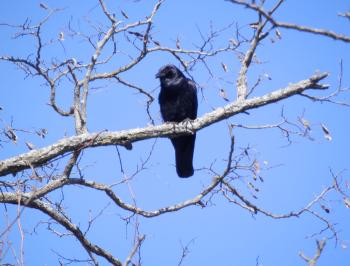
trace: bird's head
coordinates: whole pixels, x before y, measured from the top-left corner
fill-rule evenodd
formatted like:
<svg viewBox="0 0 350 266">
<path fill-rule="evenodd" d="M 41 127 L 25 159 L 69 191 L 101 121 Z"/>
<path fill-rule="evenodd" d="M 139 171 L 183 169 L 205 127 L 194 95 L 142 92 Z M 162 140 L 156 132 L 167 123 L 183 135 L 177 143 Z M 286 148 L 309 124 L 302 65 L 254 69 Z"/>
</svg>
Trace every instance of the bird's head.
<svg viewBox="0 0 350 266">
<path fill-rule="evenodd" d="M 184 77 L 183 73 L 175 66 L 171 64 L 169 64 L 160 68 L 157 74 L 156 73 L 156 78 L 159 78 L 161 82 L 161 83 L 169 85 L 173 85 L 172 84 L 181 82 Z"/>
</svg>

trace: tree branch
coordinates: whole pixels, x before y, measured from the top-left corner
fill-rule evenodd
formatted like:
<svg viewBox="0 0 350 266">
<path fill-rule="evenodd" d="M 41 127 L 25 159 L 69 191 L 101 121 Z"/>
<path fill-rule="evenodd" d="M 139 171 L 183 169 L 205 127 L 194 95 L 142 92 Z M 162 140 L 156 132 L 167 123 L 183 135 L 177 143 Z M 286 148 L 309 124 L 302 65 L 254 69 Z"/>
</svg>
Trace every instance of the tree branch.
<svg viewBox="0 0 350 266">
<path fill-rule="evenodd" d="M 187 123 L 178 123 L 180 124 L 167 123 L 157 126 L 151 126 L 115 132 L 109 132 L 87 133 L 76 136 L 65 138 L 52 145 L 7 159 L 0 162 L 0 176 L 10 174 L 14 174 L 22 170 L 28 169 L 31 165 L 35 167 L 45 164 L 45 163 L 66 153 L 76 151 L 90 147 L 113 145 L 119 145 L 124 146 L 134 142 L 156 137 L 170 137 L 176 135 L 192 134 L 197 131 L 242 112 L 280 101 L 293 95 L 297 95 L 308 89 L 327 89 L 329 85 L 322 85 L 318 83 L 327 77 L 328 73 L 316 74 L 307 79 L 294 84 L 290 84 L 287 87 L 262 96 L 241 101 L 235 101 L 202 116 L 191 123 L 191 128 L 188 127 Z"/>
<path fill-rule="evenodd" d="M 95 254 L 103 257 L 109 262 L 113 265 L 122 266 L 122 264 L 119 260 L 115 258 L 109 253 L 100 247 L 89 242 L 82 232 L 79 227 L 71 222 L 71 221 L 61 214 L 53 209 L 50 205 L 38 199 L 28 202 L 28 198 L 22 195 L 19 199 L 15 193 L 5 193 L 1 194 L 1 201 L 5 203 L 17 204 L 20 199 L 20 204 L 25 206 L 39 210 L 46 214 L 63 226 L 74 235 L 86 250 L 88 253 L 91 252 Z"/>
<path fill-rule="evenodd" d="M 270 21 L 273 26 L 278 27 L 289 29 L 292 29 L 313 34 L 320 35 L 331 38 L 335 40 L 339 40 L 345 42 L 350 42 L 350 37 L 327 30 L 324 29 L 312 28 L 300 25 L 289 23 L 279 22 L 274 19 L 274 17 L 273 19 L 270 12 L 266 12 L 263 8 L 255 4 L 242 0 L 226 0 L 229 1 L 229 2 L 245 6 L 245 7 L 255 11 L 257 12 Z"/>
<path fill-rule="evenodd" d="M 301 252 L 299 254 L 300 257 L 307 262 L 308 266 L 315 266 L 322 253 L 324 248 L 326 244 L 326 240 L 321 240 L 323 241 L 316 240 L 317 248 L 316 253 L 313 258 L 309 258 Z"/>
</svg>

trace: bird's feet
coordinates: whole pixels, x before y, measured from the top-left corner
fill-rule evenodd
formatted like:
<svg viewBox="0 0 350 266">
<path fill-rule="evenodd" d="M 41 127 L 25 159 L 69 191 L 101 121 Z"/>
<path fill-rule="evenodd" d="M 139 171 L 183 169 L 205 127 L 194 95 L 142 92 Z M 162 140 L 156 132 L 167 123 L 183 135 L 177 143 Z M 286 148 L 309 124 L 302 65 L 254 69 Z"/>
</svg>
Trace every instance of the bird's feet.
<svg viewBox="0 0 350 266">
<path fill-rule="evenodd" d="M 181 122 L 182 125 L 183 123 L 186 129 L 187 130 L 188 130 L 193 134 L 195 133 L 194 124 L 193 126 L 194 120 L 190 119 L 191 118 L 187 118 L 182 121 Z"/>
</svg>

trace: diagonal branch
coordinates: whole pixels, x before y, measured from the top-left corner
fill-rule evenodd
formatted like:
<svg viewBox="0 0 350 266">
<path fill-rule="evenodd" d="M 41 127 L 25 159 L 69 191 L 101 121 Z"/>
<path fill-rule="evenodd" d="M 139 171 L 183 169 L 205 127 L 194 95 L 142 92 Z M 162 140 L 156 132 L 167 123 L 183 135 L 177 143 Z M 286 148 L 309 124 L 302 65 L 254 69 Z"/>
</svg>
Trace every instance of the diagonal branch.
<svg viewBox="0 0 350 266">
<path fill-rule="evenodd" d="M 64 216 L 56 211 L 48 204 L 40 200 L 33 200 L 29 202 L 26 197 L 20 197 L 20 204 L 25 206 L 39 210 L 46 214 L 63 226 L 69 231 L 74 234 L 74 235 L 86 250 L 88 253 L 91 252 L 102 257 L 103 257 L 113 265 L 120 266 L 123 264 L 119 260 L 115 258 L 109 253 L 97 245 L 93 244 L 85 237 L 83 233 L 78 226 L 74 224 L 68 219 Z M 18 196 L 14 193 L 6 193 L 1 195 L 2 199 L 4 203 L 18 204 Z"/>
<path fill-rule="evenodd" d="M 90 147 L 113 145 L 120 145 L 124 146 L 134 142 L 156 137 L 168 137 L 176 135 L 192 134 L 194 132 L 240 113 L 282 100 L 291 96 L 299 94 L 308 89 L 327 89 L 329 85 L 322 85 L 318 83 L 327 77 L 328 73 L 316 74 L 307 79 L 294 84 L 289 84 L 286 88 L 280 89 L 262 96 L 249 99 L 242 101 L 235 101 L 202 116 L 191 123 L 191 129 L 186 125 L 189 123 L 180 123 L 178 124 L 168 123 L 157 126 L 150 126 L 143 128 L 139 128 L 114 132 L 109 132 L 87 133 L 63 139 L 52 145 L 7 159 L 0 162 L 0 176 L 10 174 L 14 174 L 25 169 L 29 169 L 31 165 L 35 167 L 44 164 L 49 161 L 70 152 L 77 151 Z"/>
<path fill-rule="evenodd" d="M 350 41 L 350 37 L 345 35 L 340 34 L 330 31 L 324 29 L 312 28 L 300 25 L 293 24 L 289 23 L 279 22 L 274 22 L 273 24 L 278 27 L 289 29 L 292 29 L 300 31 L 314 34 L 324 36 L 331 38 L 335 40 L 338 40 L 349 43 Z"/>
<path fill-rule="evenodd" d="M 266 25 L 268 21 L 269 20 L 264 20 L 266 21 L 259 21 L 259 23 L 255 32 L 254 38 L 251 41 L 249 50 L 246 53 L 241 63 L 241 69 L 240 69 L 236 84 L 237 86 L 237 96 L 238 100 L 240 100 L 245 99 L 248 95 L 247 73 L 252 61 L 253 57 L 258 46 L 261 40 L 263 40 L 267 35 L 267 33 L 263 33 L 263 30 Z M 283 1 L 284 0 L 280 0 L 277 4 L 269 13 L 269 14 L 273 14 L 277 9 Z"/>
<path fill-rule="evenodd" d="M 270 12 L 266 12 L 264 9 L 257 5 L 243 0 L 226 0 L 229 1 L 229 2 L 245 6 L 245 7 L 255 11 L 257 12 L 270 21 L 270 23 L 276 27 L 279 27 L 288 29 L 292 29 L 300 31 L 314 34 L 324 36 L 331 38 L 335 40 L 339 40 L 345 42 L 350 42 L 350 37 L 345 35 L 339 34 L 328 30 L 308 27 L 300 25 L 290 23 L 278 22 L 274 19 L 272 17 Z"/>
<path fill-rule="evenodd" d="M 115 77 L 115 76 L 132 68 L 145 58 L 148 52 L 148 48 L 147 46 L 148 42 L 148 38 L 152 27 L 153 21 L 153 19 L 160 7 L 164 0 L 159 0 L 155 5 L 150 15 L 143 20 L 130 24 L 129 24 L 124 27 L 120 28 L 116 28 L 113 33 L 116 34 L 127 31 L 129 29 L 143 25 L 147 25 L 146 33 L 144 34 L 143 39 L 143 49 L 141 49 L 140 54 L 133 60 L 127 64 L 113 71 L 106 73 L 100 73 L 93 75 L 90 76 L 89 81 L 93 81 L 98 79 L 111 78 Z"/>
<path fill-rule="evenodd" d="M 145 238 L 145 235 L 141 235 L 143 236 L 139 236 L 131 252 L 124 263 L 123 266 L 128 266 L 130 263 L 133 257 L 137 251 L 140 247 Z M 131 264 L 134 265 L 136 264 Z"/>
<path fill-rule="evenodd" d="M 114 34 L 119 22 L 113 22 L 113 23 L 108 31 L 102 39 L 102 40 L 97 43 L 97 46 L 93 55 L 92 55 L 90 64 L 88 65 L 86 73 L 83 81 L 82 82 L 83 93 L 81 99 L 78 100 L 80 100 L 81 108 L 76 116 L 76 121 L 78 121 L 78 125 L 75 127 L 79 130 L 78 131 L 79 134 L 88 132 L 87 131 L 87 126 L 86 128 L 87 118 L 86 110 L 87 108 L 87 100 L 89 89 L 89 83 L 91 78 L 92 72 L 94 69 L 96 63 L 103 49 L 107 42 L 111 39 Z"/>
<path fill-rule="evenodd" d="M 102 183 L 98 183 L 94 181 L 89 181 L 82 178 L 69 178 L 67 175 L 60 179 L 52 181 L 43 187 L 35 191 L 19 194 L 11 192 L 6 192 L 0 193 L 0 202 L 5 203 L 10 203 L 14 204 L 18 202 L 18 199 L 27 199 L 21 204 L 30 208 L 32 203 L 39 202 L 42 197 L 51 192 L 66 185 L 79 185 L 93 189 L 105 192 L 108 197 L 118 206 L 125 210 L 141 215 L 148 218 L 155 217 L 165 213 L 177 211 L 186 207 L 198 204 L 201 205 L 201 199 L 210 193 L 216 186 L 222 182 L 225 177 L 229 174 L 232 167 L 232 160 L 234 148 L 234 136 L 231 136 L 231 143 L 228 158 L 227 166 L 221 175 L 215 176 L 211 183 L 195 196 L 193 198 L 176 204 L 151 211 L 146 211 L 137 207 L 138 206 L 126 203 L 119 197 L 115 194 L 111 187 Z M 78 155 L 71 157 L 70 163 L 68 163 L 67 168 L 74 162 Z M 59 221 L 63 226 L 67 227 L 64 224 Z M 12 201 L 15 197 L 17 201 Z"/>
<path fill-rule="evenodd" d="M 303 260 L 307 262 L 308 266 L 315 266 L 322 253 L 324 248 L 326 244 L 326 240 L 321 240 L 323 241 L 316 240 L 317 248 L 316 253 L 313 258 L 309 258 L 306 256 L 301 252 L 300 251 L 299 255 Z"/>
</svg>

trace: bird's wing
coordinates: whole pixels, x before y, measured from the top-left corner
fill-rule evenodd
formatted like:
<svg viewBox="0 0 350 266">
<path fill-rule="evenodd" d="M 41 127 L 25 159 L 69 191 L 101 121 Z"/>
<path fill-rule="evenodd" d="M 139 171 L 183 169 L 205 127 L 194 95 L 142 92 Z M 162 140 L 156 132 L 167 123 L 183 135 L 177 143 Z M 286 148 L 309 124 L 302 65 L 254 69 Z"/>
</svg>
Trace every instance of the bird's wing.
<svg viewBox="0 0 350 266">
<path fill-rule="evenodd" d="M 192 115 L 191 119 L 193 119 L 197 118 L 198 101 L 197 96 L 197 90 L 195 82 L 192 82 L 194 81 L 188 79 L 188 86 L 191 91 L 191 94 L 193 98 L 192 101 L 192 108 L 193 108 L 191 113 Z"/>
</svg>

